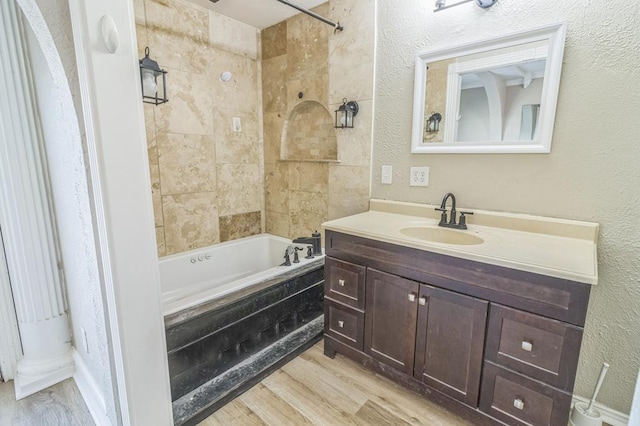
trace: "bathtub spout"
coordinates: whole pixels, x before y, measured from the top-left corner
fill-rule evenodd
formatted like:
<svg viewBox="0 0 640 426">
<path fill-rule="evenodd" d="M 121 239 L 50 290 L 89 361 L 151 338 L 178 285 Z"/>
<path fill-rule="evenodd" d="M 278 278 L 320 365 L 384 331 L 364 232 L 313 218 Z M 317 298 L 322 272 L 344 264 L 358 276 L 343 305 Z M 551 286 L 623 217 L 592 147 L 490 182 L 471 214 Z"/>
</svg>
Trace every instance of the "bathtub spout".
<svg viewBox="0 0 640 426">
<path fill-rule="evenodd" d="M 292 241 L 293 243 L 304 244 L 308 244 L 313 246 L 313 255 L 322 255 L 321 240 L 321 234 L 316 231 L 309 237 L 301 237 L 297 238 Z"/>
<path fill-rule="evenodd" d="M 291 247 L 290 245 L 285 251 L 284 259 L 286 260 L 279 266 L 291 266 L 290 255 L 289 247 Z"/>
</svg>

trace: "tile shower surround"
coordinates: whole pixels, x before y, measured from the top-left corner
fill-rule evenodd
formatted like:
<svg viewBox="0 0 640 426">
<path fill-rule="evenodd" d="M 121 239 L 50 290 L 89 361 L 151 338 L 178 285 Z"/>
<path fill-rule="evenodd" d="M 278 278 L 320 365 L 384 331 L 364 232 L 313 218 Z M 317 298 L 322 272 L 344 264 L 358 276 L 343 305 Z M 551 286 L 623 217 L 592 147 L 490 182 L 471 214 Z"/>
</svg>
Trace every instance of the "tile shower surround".
<svg viewBox="0 0 640 426">
<path fill-rule="evenodd" d="M 307 235 L 324 221 L 368 210 L 369 195 L 373 84 L 374 5 L 370 0 L 331 1 L 313 9 L 344 24 L 345 31 L 334 34 L 332 28 L 305 15 L 297 15 L 260 33 L 254 28 L 182 0 L 134 0 L 139 53 L 142 58 L 145 46 L 149 46 L 151 55 L 168 73 L 169 103 L 160 106 L 144 105 L 158 251 L 160 256 L 182 252 L 266 231 L 284 237 Z M 299 91 L 326 111 L 322 121 L 333 122 L 333 112 L 345 98 L 357 100 L 360 106 L 355 129 L 335 130 L 337 153 L 329 149 L 324 154 L 337 156 L 338 162 L 281 161 L 281 138 L 286 119 L 300 101 Z M 243 132 L 232 132 L 231 117 L 241 117 Z M 226 70 L 234 74 L 229 83 L 219 82 L 219 75 Z"/>
</svg>

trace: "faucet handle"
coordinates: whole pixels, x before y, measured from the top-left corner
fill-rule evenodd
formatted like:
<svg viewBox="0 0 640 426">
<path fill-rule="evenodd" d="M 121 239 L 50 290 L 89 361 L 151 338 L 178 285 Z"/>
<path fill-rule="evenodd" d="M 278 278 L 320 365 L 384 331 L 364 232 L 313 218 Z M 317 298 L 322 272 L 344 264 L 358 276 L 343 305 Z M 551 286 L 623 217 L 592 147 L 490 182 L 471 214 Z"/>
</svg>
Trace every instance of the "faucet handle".
<svg viewBox="0 0 640 426">
<path fill-rule="evenodd" d="M 442 212 L 440 221 L 438 225 L 441 226 L 445 225 L 447 222 L 447 209 L 445 208 L 439 207 L 441 208 L 435 208 L 436 211 L 438 211 Z"/>
<path fill-rule="evenodd" d="M 466 229 L 466 216 L 464 215 L 472 215 L 475 213 L 471 212 L 466 212 L 462 211 L 464 212 L 460 212 L 459 225 L 465 227 L 462 229 Z"/>
</svg>

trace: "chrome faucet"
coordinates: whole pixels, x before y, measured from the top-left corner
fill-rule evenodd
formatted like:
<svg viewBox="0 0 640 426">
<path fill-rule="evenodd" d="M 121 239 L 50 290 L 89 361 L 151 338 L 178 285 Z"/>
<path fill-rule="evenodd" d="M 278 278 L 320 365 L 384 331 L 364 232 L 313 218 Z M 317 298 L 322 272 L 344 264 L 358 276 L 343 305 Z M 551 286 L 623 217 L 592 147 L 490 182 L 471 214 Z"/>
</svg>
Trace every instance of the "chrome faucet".
<svg viewBox="0 0 640 426">
<path fill-rule="evenodd" d="M 467 229 L 466 222 L 466 215 L 474 213 L 472 212 L 460 212 L 460 217 L 459 222 L 456 222 L 457 211 L 456 210 L 456 199 L 454 194 L 449 192 L 444 195 L 440 208 L 436 208 L 435 210 L 442 212 L 440 221 L 437 226 L 439 226 L 457 229 Z M 451 210 L 449 220 L 447 220 L 447 212 L 446 205 L 449 198 L 451 198 Z"/>
</svg>

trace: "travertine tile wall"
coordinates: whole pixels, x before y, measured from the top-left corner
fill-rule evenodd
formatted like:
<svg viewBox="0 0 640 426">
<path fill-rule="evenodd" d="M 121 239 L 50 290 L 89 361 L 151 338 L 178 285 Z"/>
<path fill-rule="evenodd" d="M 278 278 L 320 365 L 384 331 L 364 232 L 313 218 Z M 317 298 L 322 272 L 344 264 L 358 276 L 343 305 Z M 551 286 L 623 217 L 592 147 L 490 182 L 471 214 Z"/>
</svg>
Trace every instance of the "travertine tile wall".
<svg viewBox="0 0 640 426">
<path fill-rule="evenodd" d="M 302 14 L 262 31 L 262 86 L 264 121 L 266 231 L 271 233 L 291 238 L 309 234 L 326 220 L 366 211 L 369 199 L 374 65 L 374 23 L 375 5 L 373 0 L 333 0 L 314 9 L 318 13 L 344 25 L 344 32 L 334 33 L 331 27 Z M 329 118 L 329 127 L 333 121 L 333 114 L 344 98 L 357 101 L 360 107 L 353 129 L 335 129 L 338 162 L 314 161 L 313 155 L 306 161 L 282 161 L 282 132 L 287 118 L 300 102 L 310 100 L 322 105 L 326 110 L 322 120 Z M 292 134 L 286 136 L 313 142 L 314 134 Z M 305 145 L 302 140 L 296 146 Z M 301 91 L 304 98 L 297 97 Z M 335 154 L 327 151 L 326 156 Z"/>
<path fill-rule="evenodd" d="M 263 147 L 261 135 L 261 105 L 258 49 L 260 36 L 256 29 L 183 0 L 134 0 L 139 53 L 142 58 L 145 46 L 149 46 L 151 55 L 167 72 L 169 103 L 158 106 L 145 104 L 145 118 L 148 141 L 158 252 L 160 256 L 189 250 L 261 232 L 263 211 Z M 242 132 L 232 131 L 232 117 L 240 117 L 242 124 Z M 222 71 L 232 71 L 233 79 L 223 84 L 219 78 Z"/>
<path fill-rule="evenodd" d="M 431 114 L 436 112 L 441 114 L 442 119 L 439 125 L 440 131 L 428 133 L 423 128 L 423 142 L 444 142 L 444 130 L 446 126 L 447 115 L 446 112 L 446 100 L 448 80 L 448 67 L 454 60 L 448 59 L 429 63 L 425 87 L 426 94 L 425 99 L 424 123 L 426 123 Z"/>
</svg>

